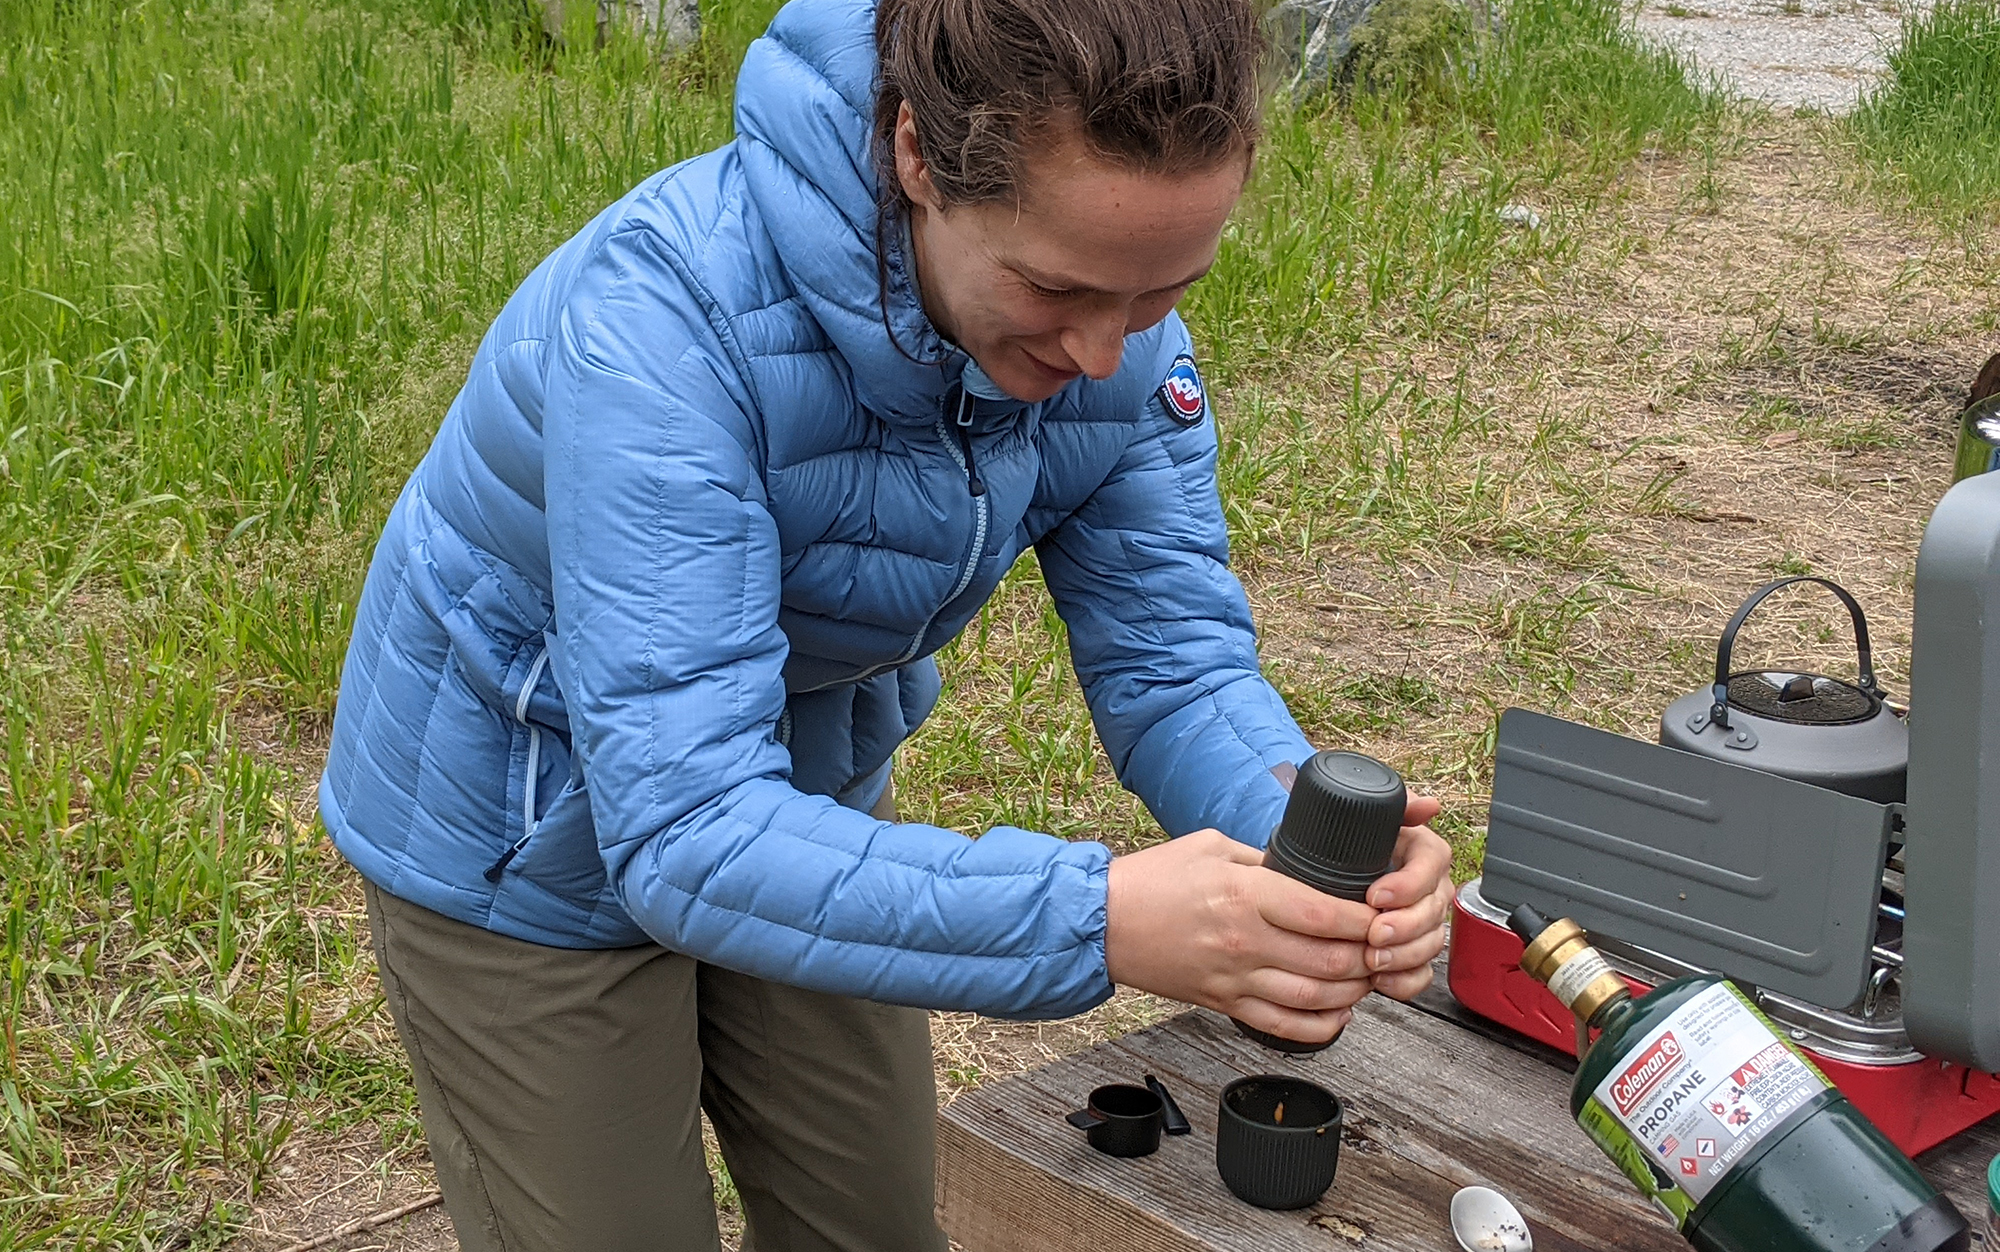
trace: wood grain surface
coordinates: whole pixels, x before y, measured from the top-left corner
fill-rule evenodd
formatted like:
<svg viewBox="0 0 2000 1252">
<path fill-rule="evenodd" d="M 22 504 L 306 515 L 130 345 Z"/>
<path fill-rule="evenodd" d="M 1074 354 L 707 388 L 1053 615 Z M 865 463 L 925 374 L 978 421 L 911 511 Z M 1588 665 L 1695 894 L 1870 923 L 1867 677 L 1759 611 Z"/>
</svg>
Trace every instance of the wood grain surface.
<svg viewBox="0 0 2000 1252">
<path fill-rule="evenodd" d="M 1661 1252 L 1687 1248 L 1662 1215 L 1644 1203 L 1567 1115 L 1570 1059 L 1492 1028 L 1470 1029 L 1447 993 L 1435 989 L 1412 1007 L 1371 996 L 1337 1045 L 1313 1058 L 1286 1058 L 1241 1038 L 1225 1018 L 1198 1010 L 961 1096 L 939 1114 L 939 1206 L 945 1231 L 969 1252 L 1329 1252 L 1355 1247 L 1430 1252 L 1455 1247 L 1446 1221 L 1450 1197 L 1461 1185 L 1486 1184 L 1510 1196 L 1529 1220 L 1538 1252 L 1580 1249 Z M 1217 1176 L 1213 1161 L 1218 1093 L 1234 1077 L 1282 1072 L 1311 1079 L 1341 1095 L 1346 1107 L 1340 1167 L 1334 1187 L 1313 1207 L 1288 1213 L 1262 1211 L 1234 1199 Z M 1063 1120 L 1100 1083 L 1141 1081 L 1151 1072 L 1171 1089 L 1194 1127 L 1191 1135 L 1164 1139 L 1157 1154 L 1132 1161 L 1103 1157 Z M 1999 1118 L 1922 1157 L 1920 1164 L 1972 1216 L 1983 1202 L 1985 1165 L 2000 1148 Z"/>
</svg>

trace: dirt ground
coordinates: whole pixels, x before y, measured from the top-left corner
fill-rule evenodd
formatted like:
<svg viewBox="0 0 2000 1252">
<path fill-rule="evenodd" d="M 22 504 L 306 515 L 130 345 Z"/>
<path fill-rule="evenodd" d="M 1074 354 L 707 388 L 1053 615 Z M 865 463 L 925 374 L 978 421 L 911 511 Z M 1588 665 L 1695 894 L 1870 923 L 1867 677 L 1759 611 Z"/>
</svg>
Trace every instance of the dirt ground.
<svg viewBox="0 0 2000 1252">
<path fill-rule="evenodd" d="M 1419 674 L 1437 696 L 1370 732 L 1370 750 L 1429 765 L 1428 780 L 1476 831 L 1483 737 L 1497 707 L 1520 702 L 1645 735 L 1666 702 L 1694 685 L 1722 622 L 1745 591 L 1780 572 L 1822 572 L 1851 588 L 1871 613 L 1884 682 L 1906 692 L 1913 560 L 1925 517 L 1947 484 L 1953 419 L 1977 366 L 2000 346 L 2000 289 L 1959 244 L 1944 243 L 1853 194 L 1818 122 L 1782 114 L 1759 121 L 1739 151 L 1710 166 L 1700 158 L 1645 159 L 1629 176 L 1626 198 L 1583 225 L 1582 258 L 1563 278 L 1506 295 L 1488 350 L 1470 362 L 1420 347 L 1401 366 L 1443 380 L 1467 370 L 1476 393 L 1504 414 L 1562 413 L 1584 436 L 1566 456 L 1569 473 L 1597 478 L 1592 560 L 1559 568 L 1491 550 L 1392 561 L 1330 543 L 1311 568 L 1249 568 L 1268 651 L 1315 682 L 1356 674 Z M 385 1149 L 382 1131 L 367 1127 L 339 1137 L 297 1136 L 287 1147 L 238 1249 L 263 1252 L 422 1197 L 433 1184 L 420 1148 Z M 934 1026 L 940 1095 L 1030 1067 L 1163 1017 L 1165 1006 L 1144 996 L 1125 996 L 1073 1022 L 1024 1025 L 939 1014 Z M 1760 656 L 1817 657 L 1836 675 L 1853 669 L 1833 605 L 1802 596 L 1773 606 L 1771 622 L 1744 637 Z M 444 1213 L 437 1207 L 327 1247 L 427 1252 L 455 1247 Z M 1521 604 L 1544 606 L 1555 627 L 1530 622 Z"/>
<path fill-rule="evenodd" d="M 1312 673 L 1419 673 L 1440 697 L 1380 732 L 1404 760 L 1427 760 L 1449 807 L 1476 799 L 1479 761 L 1494 711 L 1521 702 L 1648 738 L 1661 708 L 1700 683 L 1722 624 L 1745 593 L 1769 578 L 1811 571 L 1845 584 L 1868 609 L 1882 681 L 1906 693 L 1914 560 L 1924 521 L 1948 483 L 1955 419 L 1977 368 L 2000 344 L 2000 291 L 1980 264 L 1849 193 L 1815 122 L 1779 117 L 1761 124 L 1740 153 L 1713 170 L 1714 208 L 1697 188 L 1712 176 L 1699 159 L 1647 162 L 1632 174 L 1632 197 L 1590 241 L 1575 279 L 1515 295 L 1491 356 L 1469 365 L 1479 393 L 1502 411 L 1531 416 L 1551 407 L 1578 416 L 1589 445 L 1570 458 L 1569 473 L 1602 480 L 1591 547 L 1605 559 L 1601 568 L 1561 568 L 1479 549 L 1425 564 L 1327 548 L 1313 577 L 1273 580 L 1261 599 L 1267 649 Z M 1853 645 L 1833 600 L 1798 593 L 1771 601 L 1742 635 L 1740 659 L 1811 661 L 1837 676 L 1854 673 Z M 1672 485 L 1649 500 L 1643 488 L 1665 479 Z"/>
<path fill-rule="evenodd" d="M 1886 50 L 1894 45 L 1905 15 L 1929 7 L 1924 3 L 1904 3 L 1897 0 L 1644 0 L 1634 13 L 1639 29 L 1693 55 L 1699 67 L 1720 74 L 1736 94 L 1777 106 L 1807 106 L 1831 113 L 1846 113 L 1884 72 Z"/>
</svg>

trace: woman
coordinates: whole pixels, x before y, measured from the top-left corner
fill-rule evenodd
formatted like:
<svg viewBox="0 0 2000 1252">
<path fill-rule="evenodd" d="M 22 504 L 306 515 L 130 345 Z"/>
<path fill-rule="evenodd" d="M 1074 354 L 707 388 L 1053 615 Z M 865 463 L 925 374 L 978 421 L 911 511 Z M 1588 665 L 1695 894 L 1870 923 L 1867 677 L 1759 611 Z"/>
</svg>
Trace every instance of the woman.
<svg viewBox="0 0 2000 1252">
<path fill-rule="evenodd" d="M 1216 439 L 1176 301 L 1212 262 L 1257 140 L 1258 28 L 1249 0 L 881 0 L 795 0 L 749 52 L 739 80 L 735 142 L 648 179 L 545 261 L 508 303 L 389 521 L 363 595 L 321 797 L 326 827 L 366 880 L 378 959 L 454 1224 L 466 1248 L 713 1249 L 716 1238 L 698 1111 L 710 1114 L 758 1249 L 942 1249 L 932 1218 L 932 1078 L 924 1006 L 1042 1019 L 1085 1011 L 1123 984 L 1220 1010 L 1270 1032 L 1324 1041 L 1370 988 L 1405 997 L 1426 985 L 1450 888 L 1431 801 L 1412 801 L 1395 873 L 1362 905 L 1328 899 L 1257 864 L 1308 743 L 1262 676 L 1215 491 Z M 977 838 L 893 819 L 890 758 L 938 697 L 932 653 L 956 635 L 1030 545 L 1063 617 L 1096 725 L 1121 779 L 1177 839 L 1133 855 L 1005 827 Z"/>
</svg>

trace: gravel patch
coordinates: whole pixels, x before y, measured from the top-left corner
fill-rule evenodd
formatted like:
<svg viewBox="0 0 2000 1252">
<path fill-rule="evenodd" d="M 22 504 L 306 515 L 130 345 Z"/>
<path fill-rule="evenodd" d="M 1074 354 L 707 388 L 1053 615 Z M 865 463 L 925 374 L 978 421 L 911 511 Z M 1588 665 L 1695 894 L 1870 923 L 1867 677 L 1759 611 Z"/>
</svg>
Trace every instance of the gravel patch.
<svg viewBox="0 0 2000 1252">
<path fill-rule="evenodd" d="M 1885 71 L 1885 53 L 1897 41 L 1904 14 L 1927 5 L 1883 0 L 1643 0 L 1634 17 L 1640 31 L 1691 54 L 1700 68 L 1719 74 L 1734 93 L 1777 106 L 1847 113 Z"/>
</svg>

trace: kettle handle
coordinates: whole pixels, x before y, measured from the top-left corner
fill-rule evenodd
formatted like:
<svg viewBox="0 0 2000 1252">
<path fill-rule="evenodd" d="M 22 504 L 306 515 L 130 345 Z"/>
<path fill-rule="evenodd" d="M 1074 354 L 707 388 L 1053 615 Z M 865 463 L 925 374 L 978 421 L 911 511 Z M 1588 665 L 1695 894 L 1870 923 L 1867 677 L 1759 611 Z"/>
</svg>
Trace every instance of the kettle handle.
<svg viewBox="0 0 2000 1252">
<path fill-rule="evenodd" d="M 1828 579 L 1815 576 L 1797 576 L 1771 582 L 1752 592 L 1739 606 L 1725 628 L 1718 642 L 1710 719 L 1718 728 L 1730 729 L 1727 708 L 1727 685 L 1730 674 L 1731 655 L 1737 633 L 1751 613 L 1766 597 L 1778 590 L 1798 583 L 1814 583 L 1826 587 L 1846 606 L 1852 618 L 1858 655 L 1859 680 L 1857 685 L 1863 691 L 1879 697 L 1881 693 L 1872 666 L 1872 652 L 1864 613 L 1856 599 L 1844 588 Z"/>
</svg>

